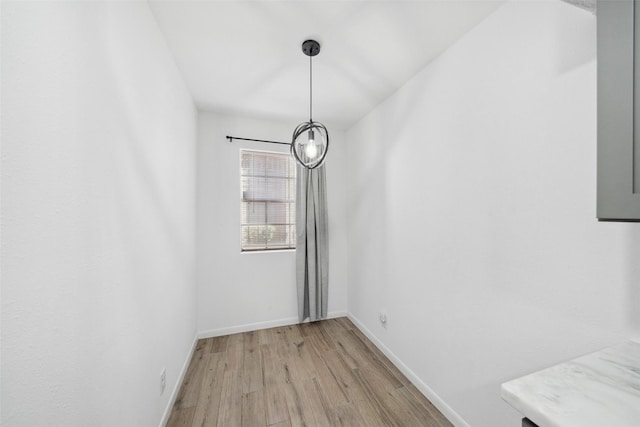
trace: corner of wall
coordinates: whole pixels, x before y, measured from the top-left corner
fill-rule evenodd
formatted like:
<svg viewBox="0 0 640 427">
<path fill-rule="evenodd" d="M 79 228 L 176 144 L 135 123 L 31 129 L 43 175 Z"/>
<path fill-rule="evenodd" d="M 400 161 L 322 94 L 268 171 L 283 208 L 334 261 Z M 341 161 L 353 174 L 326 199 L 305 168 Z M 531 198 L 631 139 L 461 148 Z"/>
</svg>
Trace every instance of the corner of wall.
<svg viewBox="0 0 640 427">
<path fill-rule="evenodd" d="M 192 345 L 190 350 L 183 364 L 179 374 L 173 386 L 172 391 L 162 416 L 160 423 L 160 427 L 165 427 L 169 421 L 172 411 L 181 388 L 183 382 L 187 372 L 198 342 L 198 333 L 194 337 Z"/>
</svg>

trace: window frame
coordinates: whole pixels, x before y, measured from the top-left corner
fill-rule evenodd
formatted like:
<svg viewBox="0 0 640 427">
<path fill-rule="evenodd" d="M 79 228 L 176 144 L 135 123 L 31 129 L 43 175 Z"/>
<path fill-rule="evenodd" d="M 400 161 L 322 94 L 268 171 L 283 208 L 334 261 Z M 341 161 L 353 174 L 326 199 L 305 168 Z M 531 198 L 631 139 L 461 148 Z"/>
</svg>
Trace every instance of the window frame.
<svg viewBox="0 0 640 427">
<path fill-rule="evenodd" d="M 244 199 L 242 182 L 244 177 L 249 175 L 243 175 L 242 161 L 244 152 L 281 156 L 286 157 L 289 162 L 294 162 L 293 167 L 294 174 L 293 177 L 272 177 L 275 178 L 289 180 L 293 179 L 294 183 L 293 188 L 293 194 L 292 202 L 287 202 L 292 204 L 294 209 L 296 205 L 297 191 L 295 184 L 297 176 L 297 166 L 289 152 L 263 150 L 251 148 L 239 148 L 238 163 L 239 167 L 238 174 L 236 178 L 239 186 L 239 195 L 240 201 L 239 206 L 240 210 L 239 215 L 239 232 L 240 254 L 287 252 L 291 252 L 296 250 L 296 238 L 294 233 L 293 242 L 288 242 L 294 246 L 289 246 L 285 247 L 281 246 L 272 248 L 266 247 L 267 243 L 265 240 L 265 247 L 254 248 L 243 248 L 243 237 L 244 227 L 251 225 L 243 223 L 243 203 L 251 201 Z M 296 217 L 294 213 L 292 222 L 280 225 L 286 225 L 291 231 L 291 226 L 295 231 L 296 223 Z M 260 201 L 265 203 L 265 215 L 266 215 L 269 199 L 260 199 Z M 284 203 L 280 200 L 274 200 L 273 203 Z M 268 225 L 265 218 L 265 226 Z"/>
</svg>

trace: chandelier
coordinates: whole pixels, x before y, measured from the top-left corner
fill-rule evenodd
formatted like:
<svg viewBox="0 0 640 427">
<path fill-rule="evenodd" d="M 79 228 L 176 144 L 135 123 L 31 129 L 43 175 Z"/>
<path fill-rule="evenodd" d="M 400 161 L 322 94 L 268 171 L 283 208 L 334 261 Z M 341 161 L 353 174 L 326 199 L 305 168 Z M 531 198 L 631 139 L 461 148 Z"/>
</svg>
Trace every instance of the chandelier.
<svg viewBox="0 0 640 427">
<path fill-rule="evenodd" d="M 305 55 L 309 56 L 310 95 L 309 100 L 309 121 L 299 124 L 294 131 L 290 148 L 291 153 L 299 164 L 308 169 L 313 169 L 323 164 L 329 147 L 329 137 L 327 129 L 322 123 L 313 121 L 312 114 L 312 58 L 320 52 L 320 44 L 314 40 L 307 40 L 302 43 L 302 50 Z"/>
</svg>

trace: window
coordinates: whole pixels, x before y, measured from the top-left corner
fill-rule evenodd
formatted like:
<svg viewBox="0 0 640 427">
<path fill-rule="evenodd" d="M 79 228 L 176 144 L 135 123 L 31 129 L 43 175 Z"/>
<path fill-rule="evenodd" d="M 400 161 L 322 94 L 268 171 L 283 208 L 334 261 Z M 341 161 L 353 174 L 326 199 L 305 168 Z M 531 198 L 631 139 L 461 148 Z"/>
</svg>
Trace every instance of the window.
<svg viewBox="0 0 640 427">
<path fill-rule="evenodd" d="M 295 162 L 289 154 L 283 154 L 245 150 L 241 150 L 241 251 L 257 251 L 281 249 L 294 249 L 296 244 L 295 215 L 295 185 L 296 167 Z"/>
</svg>

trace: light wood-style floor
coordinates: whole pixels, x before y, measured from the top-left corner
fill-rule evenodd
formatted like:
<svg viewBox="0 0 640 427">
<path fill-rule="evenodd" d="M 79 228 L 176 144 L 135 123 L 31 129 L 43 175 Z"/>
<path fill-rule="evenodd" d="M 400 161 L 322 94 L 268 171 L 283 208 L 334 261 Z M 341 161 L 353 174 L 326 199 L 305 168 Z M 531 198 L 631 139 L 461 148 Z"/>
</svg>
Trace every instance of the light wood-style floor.
<svg viewBox="0 0 640 427">
<path fill-rule="evenodd" d="M 199 340 L 167 426 L 279 426 L 418 426 L 447 427 L 452 425 L 364 335 L 346 317 L 317 322 Z"/>
</svg>

